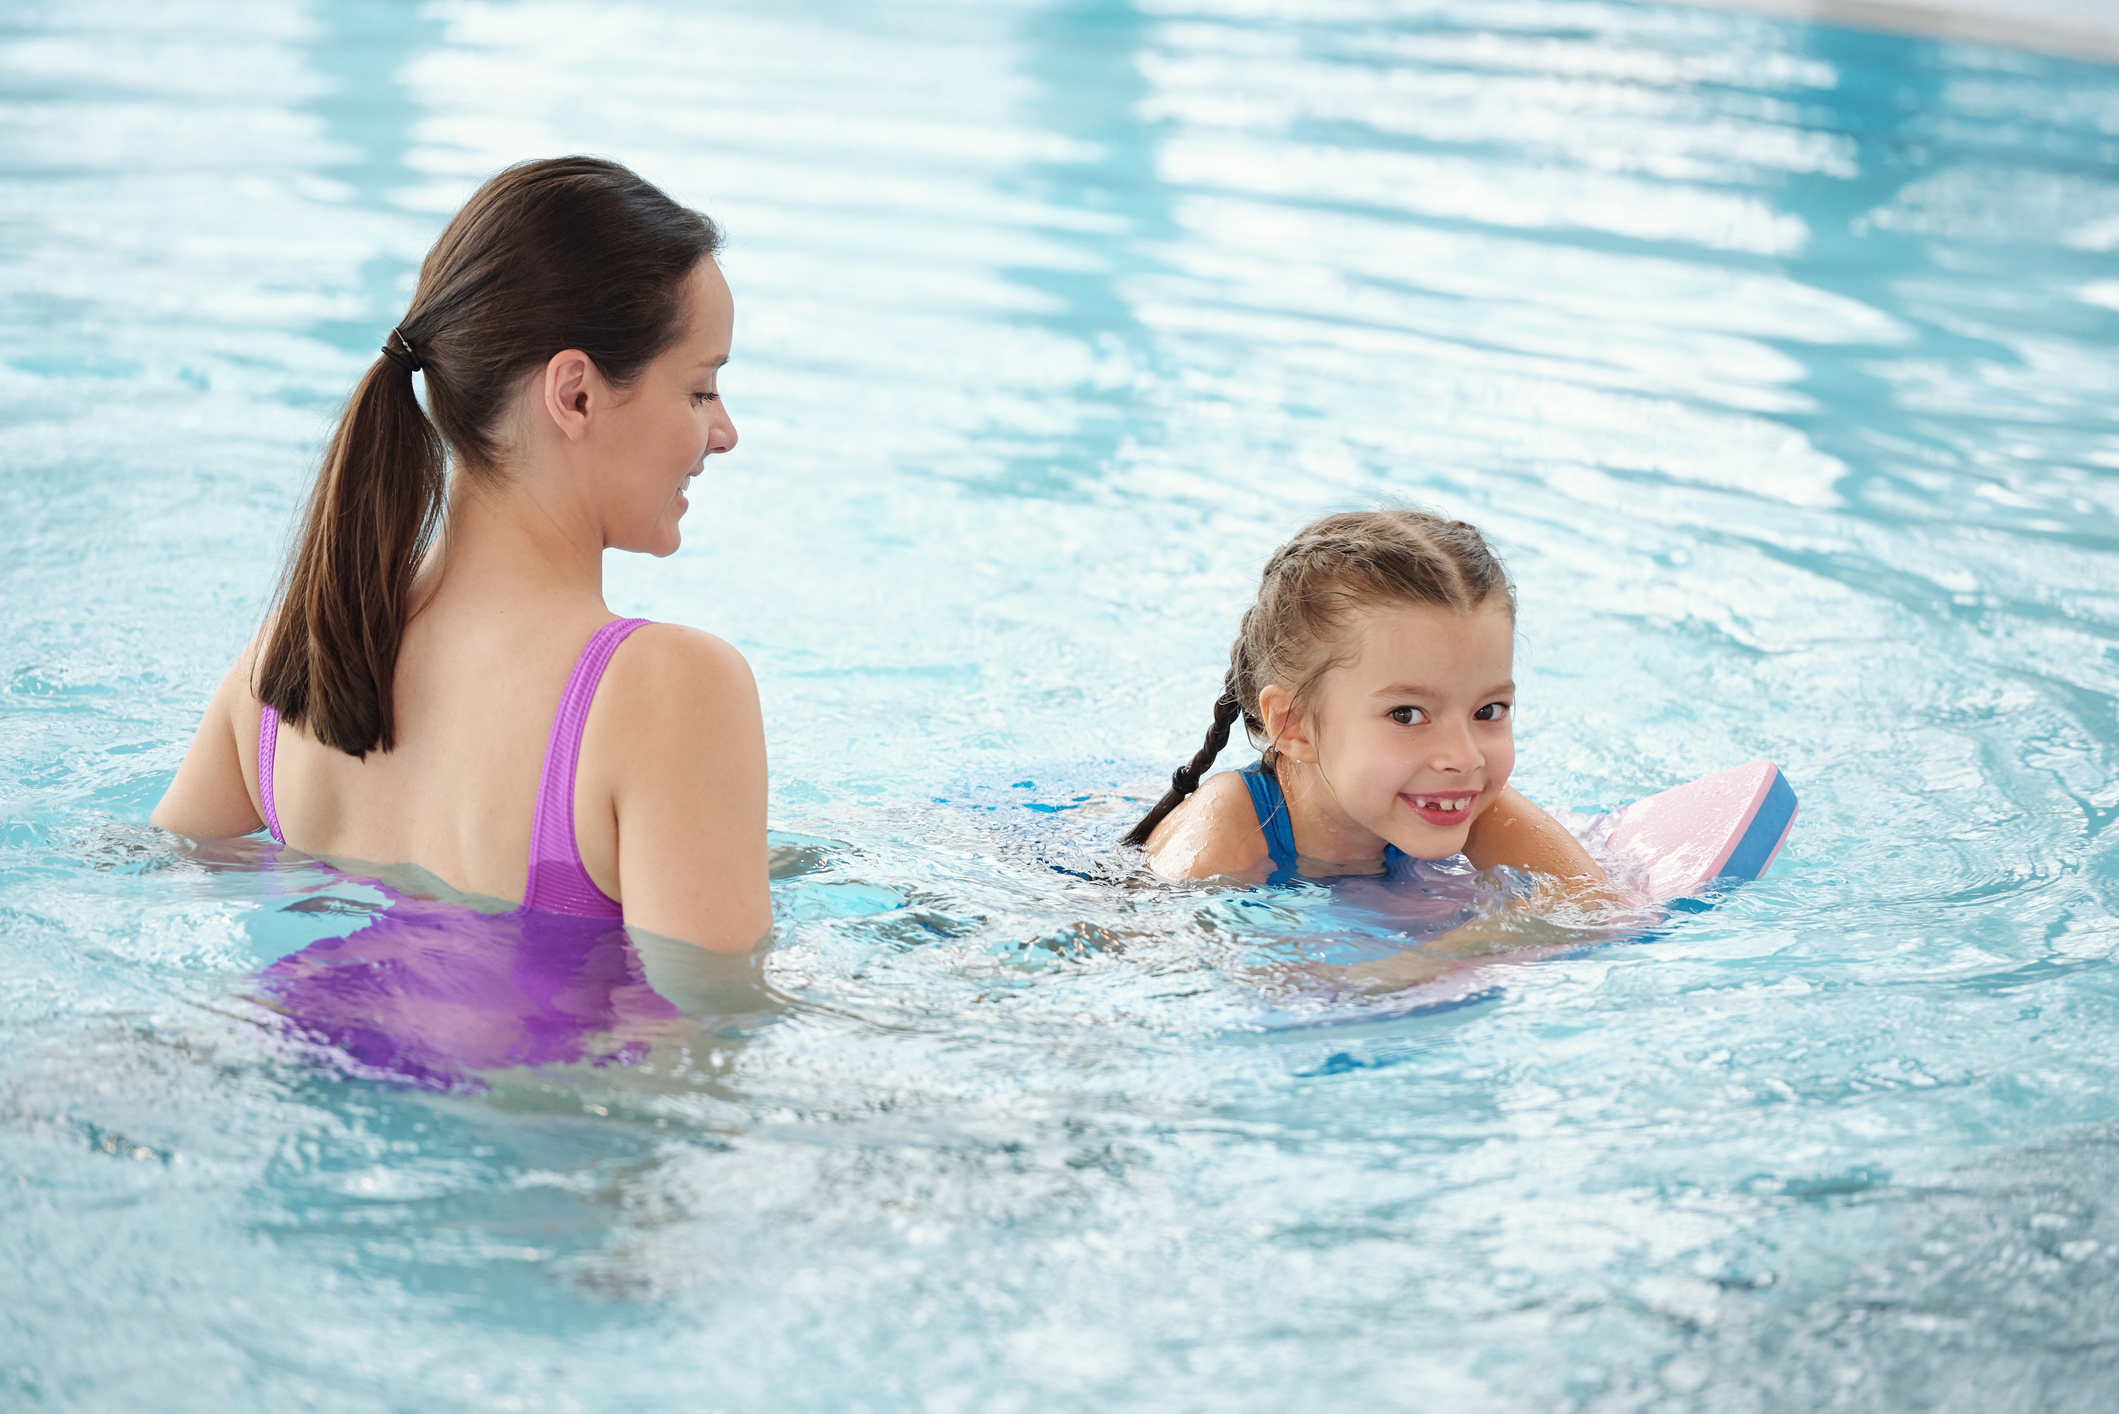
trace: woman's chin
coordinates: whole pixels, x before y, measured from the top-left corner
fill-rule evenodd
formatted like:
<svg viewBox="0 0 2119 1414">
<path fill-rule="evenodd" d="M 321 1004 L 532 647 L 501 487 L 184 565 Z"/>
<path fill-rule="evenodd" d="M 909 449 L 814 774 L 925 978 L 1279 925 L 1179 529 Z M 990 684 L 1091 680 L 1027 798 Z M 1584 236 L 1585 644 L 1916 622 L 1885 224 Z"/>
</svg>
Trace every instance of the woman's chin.
<svg viewBox="0 0 2119 1414">
<path fill-rule="evenodd" d="M 673 514 L 667 515 L 654 530 L 655 547 L 651 552 L 656 558 L 663 558 L 675 553 L 681 546 L 683 537 L 681 518 L 684 512 L 683 498 L 679 497 L 677 506 Z"/>
<path fill-rule="evenodd" d="M 681 547 L 682 535 L 674 524 L 666 523 L 638 537 L 611 543 L 610 548 L 623 550 L 632 553 L 643 553 L 655 558 L 665 558 L 673 554 Z"/>
</svg>

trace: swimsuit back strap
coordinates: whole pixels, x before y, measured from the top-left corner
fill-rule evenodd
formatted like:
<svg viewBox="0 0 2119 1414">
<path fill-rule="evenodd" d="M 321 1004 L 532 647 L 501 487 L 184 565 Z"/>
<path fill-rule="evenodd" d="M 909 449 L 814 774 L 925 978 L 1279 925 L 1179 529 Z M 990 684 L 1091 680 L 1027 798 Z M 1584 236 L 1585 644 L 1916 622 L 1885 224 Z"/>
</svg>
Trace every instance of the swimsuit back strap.
<svg viewBox="0 0 2119 1414">
<path fill-rule="evenodd" d="M 634 631 L 652 622 L 644 619 L 620 619 L 604 625 L 592 635 L 573 668 L 558 702 L 542 767 L 532 821 L 528 869 L 523 905 L 526 910 L 590 917 L 623 918 L 622 906 L 602 891 L 589 876 L 581 859 L 574 829 L 574 787 L 586 719 L 600 680 L 616 648 Z"/>
<path fill-rule="evenodd" d="M 259 792 L 265 823 L 273 840 L 284 848 L 286 841 L 277 815 L 274 786 L 276 747 L 280 715 L 269 703 L 262 706 L 258 747 L 257 768 Z"/>
<path fill-rule="evenodd" d="M 1292 834 L 1292 827 L 1283 792 L 1276 778 L 1260 763 L 1239 772 L 1248 790 L 1274 869 L 1268 883 L 1277 885 L 1292 882 L 1296 877 L 1297 854 Z"/>
</svg>

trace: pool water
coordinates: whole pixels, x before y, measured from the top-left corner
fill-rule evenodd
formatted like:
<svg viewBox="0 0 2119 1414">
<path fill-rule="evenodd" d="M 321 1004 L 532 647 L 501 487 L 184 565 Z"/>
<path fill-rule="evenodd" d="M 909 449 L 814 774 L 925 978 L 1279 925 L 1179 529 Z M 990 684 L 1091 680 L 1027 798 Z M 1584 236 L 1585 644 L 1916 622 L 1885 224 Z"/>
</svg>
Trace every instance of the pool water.
<svg viewBox="0 0 2119 1414">
<path fill-rule="evenodd" d="M 731 4 L 31 3 L 0 19 L 0 1066 L 0 1406 L 51 1410 L 2104 1410 L 2119 1370 L 2119 438 L 2119 70 L 2057 58 L 1617 0 L 1114 0 Z M 579 150 L 620 157 L 726 224 L 739 331 L 724 385 L 743 445 L 714 466 L 673 560 L 610 562 L 612 608 L 721 632 L 758 670 L 772 751 L 778 942 L 755 972 L 649 956 L 646 976 L 680 1004 L 618 1061 L 494 1072 L 457 1089 L 398 1084 L 271 1043 L 255 1009 L 265 968 L 362 923 L 374 891 L 247 847 L 188 857 L 144 824 L 214 683 L 255 624 L 331 412 L 403 307 L 417 259 L 475 182 L 509 160 Z M 1784 767 L 1804 811 L 1773 873 L 1657 936 L 1521 965 L 1477 1004 L 1424 1013 L 1301 993 L 1264 944 L 1337 927 L 1330 903 L 1112 885 L 1110 843 L 1204 731 L 1231 631 L 1269 548 L 1315 513 L 1411 499 L 1479 522 L 1521 583 L 1519 782 L 1538 801 L 1591 812 L 1760 756 Z"/>
</svg>

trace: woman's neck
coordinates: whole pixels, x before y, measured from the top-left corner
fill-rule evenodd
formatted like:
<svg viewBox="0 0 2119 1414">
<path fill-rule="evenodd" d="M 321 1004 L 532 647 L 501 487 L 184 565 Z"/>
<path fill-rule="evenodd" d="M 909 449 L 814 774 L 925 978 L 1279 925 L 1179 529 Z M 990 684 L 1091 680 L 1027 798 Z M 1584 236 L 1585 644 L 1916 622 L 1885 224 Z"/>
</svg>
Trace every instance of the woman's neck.
<svg viewBox="0 0 2119 1414">
<path fill-rule="evenodd" d="M 601 604 L 603 547 L 592 528 L 535 494 L 534 488 L 514 478 L 483 486 L 461 472 L 454 475 L 443 525 L 421 574 L 423 609 L 444 598 L 545 605 L 591 597 Z"/>
</svg>

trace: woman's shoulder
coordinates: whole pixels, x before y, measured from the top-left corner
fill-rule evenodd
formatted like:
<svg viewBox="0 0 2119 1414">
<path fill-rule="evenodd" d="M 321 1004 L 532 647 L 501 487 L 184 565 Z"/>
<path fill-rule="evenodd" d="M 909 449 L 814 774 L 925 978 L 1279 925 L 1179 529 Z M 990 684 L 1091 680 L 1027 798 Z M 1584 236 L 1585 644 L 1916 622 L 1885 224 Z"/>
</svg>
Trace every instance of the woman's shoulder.
<svg viewBox="0 0 2119 1414">
<path fill-rule="evenodd" d="M 719 636 L 680 624 L 656 622 L 638 627 L 612 657 L 597 694 L 599 705 L 607 700 L 615 714 L 643 728 L 662 723 L 675 725 L 694 724 L 703 718 L 726 722 L 731 713 L 755 717 L 758 712 L 755 679 L 743 654 Z"/>
<path fill-rule="evenodd" d="M 1172 879 L 1189 880 L 1222 877 L 1246 878 L 1256 872 L 1269 853 L 1243 773 L 1231 770 L 1212 775 L 1156 828 L 1145 849 L 1157 873 Z"/>
<path fill-rule="evenodd" d="M 748 663 L 739 650 L 725 640 L 709 632 L 681 624 L 665 622 L 647 622 L 626 637 L 626 651 L 614 657 L 612 670 L 617 670 L 622 662 L 633 673 L 738 675 L 748 681 L 751 675 Z"/>
</svg>

